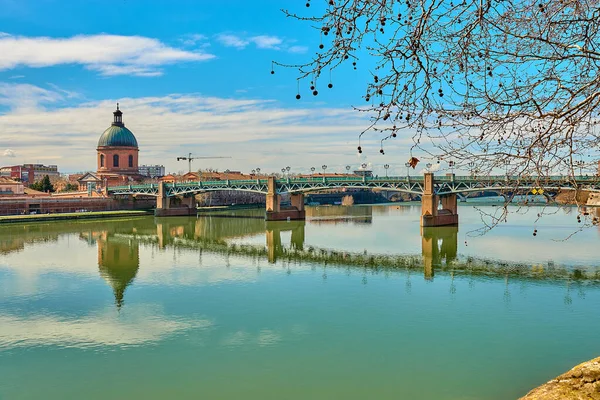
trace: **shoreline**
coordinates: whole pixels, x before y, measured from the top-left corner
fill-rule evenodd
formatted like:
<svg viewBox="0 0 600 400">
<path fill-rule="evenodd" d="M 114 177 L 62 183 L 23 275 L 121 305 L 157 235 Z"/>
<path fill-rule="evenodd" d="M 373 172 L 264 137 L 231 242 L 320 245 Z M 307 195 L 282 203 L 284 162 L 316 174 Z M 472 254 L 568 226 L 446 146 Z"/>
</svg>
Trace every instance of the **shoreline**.
<svg viewBox="0 0 600 400">
<path fill-rule="evenodd" d="M 12 215 L 0 216 L 0 225 L 5 224 L 13 224 L 35 222 L 46 222 L 53 221 L 76 220 L 97 219 L 112 218 L 123 218 L 135 216 L 154 216 L 154 209 L 146 210 L 124 210 L 102 211 L 95 211 L 81 212 L 44 214 L 22 215 Z M 223 206 L 197 207 L 197 215 L 209 214 L 214 212 L 225 211 L 251 209 L 259 208 L 262 205 L 235 205 Z"/>
<path fill-rule="evenodd" d="M 116 211 L 97 211 L 74 213 L 37 214 L 31 215 L 18 215 L 0 216 L 0 224 L 12 224 L 34 222 L 42 222 L 68 220 L 81 220 L 92 219 L 113 218 L 139 216 L 153 215 L 153 210 L 120 210 Z"/>
</svg>

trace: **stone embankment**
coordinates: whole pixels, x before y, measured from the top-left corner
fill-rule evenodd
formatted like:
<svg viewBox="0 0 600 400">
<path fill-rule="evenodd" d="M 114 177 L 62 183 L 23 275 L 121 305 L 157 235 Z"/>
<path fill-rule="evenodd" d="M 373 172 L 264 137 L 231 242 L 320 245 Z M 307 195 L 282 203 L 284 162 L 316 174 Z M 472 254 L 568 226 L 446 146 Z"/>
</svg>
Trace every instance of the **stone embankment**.
<svg viewBox="0 0 600 400">
<path fill-rule="evenodd" d="M 576 366 L 569 371 L 553 379 L 541 386 L 533 390 L 520 400 L 579 400 L 600 399 L 600 357 L 589 361 L 585 362 Z"/>
</svg>

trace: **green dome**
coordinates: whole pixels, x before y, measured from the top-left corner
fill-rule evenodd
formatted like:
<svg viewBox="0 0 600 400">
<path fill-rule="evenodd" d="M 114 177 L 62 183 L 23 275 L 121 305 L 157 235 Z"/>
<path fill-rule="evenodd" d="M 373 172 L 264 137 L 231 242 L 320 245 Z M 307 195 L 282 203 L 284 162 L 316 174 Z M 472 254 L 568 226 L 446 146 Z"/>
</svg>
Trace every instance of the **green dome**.
<svg viewBox="0 0 600 400">
<path fill-rule="evenodd" d="M 134 135 L 130 130 L 123 126 L 113 125 L 106 129 L 101 136 L 98 142 L 98 147 L 110 146 L 125 147 L 138 147 L 137 141 Z"/>
</svg>

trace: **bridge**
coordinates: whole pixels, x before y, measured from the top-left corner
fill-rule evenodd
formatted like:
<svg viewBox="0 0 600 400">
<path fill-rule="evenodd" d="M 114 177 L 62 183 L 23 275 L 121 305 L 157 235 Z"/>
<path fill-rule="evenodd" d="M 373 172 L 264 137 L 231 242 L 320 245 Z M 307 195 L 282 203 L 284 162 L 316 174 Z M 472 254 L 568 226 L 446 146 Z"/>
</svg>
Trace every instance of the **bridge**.
<svg viewBox="0 0 600 400">
<path fill-rule="evenodd" d="M 107 195 L 148 195 L 157 197 L 156 216 L 188 215 L 196 213 L 195 194 L 224 190 L 234 190 L 266 194 L 266 220 L 305 220 L 304 201 L 304 194 L 313 191 L 350 188 L 355 189 L 377 189 L 407 193 L 421 196 L 422 210 L 421 226 L 458 225 L 457 197 L 480 191 L 515 192 L 526 192 L 542 189 L 542 192 L 568 190 L 600 192 L 600 176 L 551 176 L 547 177 L 533 176 L 457 176 L 451 173 L 444 176 L 436 176 L 428 172 L 424 176 L 382 177 L 357 176 L 353 175 L 329 177 L 323 176 L 278 179 L 273 176 L 248 180 L 231 180 L 165 183 L 108 187 L 106 191 Z M 291 206 L 285 208 L 281 204 L 282 194 L 290 194 Z M 172 201 L 176 197 L 182 206 L 175 207 Z"/>
</svg>

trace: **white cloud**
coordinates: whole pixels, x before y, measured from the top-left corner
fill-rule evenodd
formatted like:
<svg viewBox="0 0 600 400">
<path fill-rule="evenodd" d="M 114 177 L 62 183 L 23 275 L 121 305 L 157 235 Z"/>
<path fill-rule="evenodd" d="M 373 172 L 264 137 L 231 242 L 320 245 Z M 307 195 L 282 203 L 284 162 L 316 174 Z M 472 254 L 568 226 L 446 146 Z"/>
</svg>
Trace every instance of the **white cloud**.
<svg viewBox="0 0 600 400">
<path fill-rule="evenodd" d="M 217 35 L 217 40 L 222 44 L 225 46 L 229 47 L 244 48 L 251 43 L 247 40 L 245 40 L 238 36 L 230 34 L 221 34 Z"/>
<path fill-rule="evenodd" d="M 279 38 L 274 36 L 261 35 L 259 36 L 254 36 L 249 39 L 255 44 L 257 48 L 262 49 L 279 49 L 279 45 L 283 44 L 283 40 Z"/>
<path fill-rule="evenodd" d="M 46 345 L 85 348 L 100 346 L 121 346 L 142 345 L 158 341 L 174 334 L 193 329 L 204 329 L 212 326 L 212 322 L 205 320 L 196 320 L 180 318 L 171 319 L 164 315 L 160 308 L 152 305 L 131 307 L 131 312 L 126 315 L 130 317 L 120 318 L 116 316 L 113 309 L 107 310 L 103 313 L 80 317 L 62 317 L 55 315 L 29 315 L 15 316 L 8 314 L 0 315 L 0 349 Z"/>
<path fill-rule="evenodd" d="M 199 34 L 188 34 L 183 37 L 183 38 L 179 40 L 181 41 L 183 45 L 188 46 L 195 46 L 199 44 L 203 45 L 204 47 L 207 43 L 204 42 L 208 39 L 205 35 Z"/>
<path fill-rule="evenodd" d="M 55 90 L 48 90 L 29 84 L 10 84 L 0 82 L 0 105 L 8 106 L 12 108 L 18 108 L 22 109 L 27 108 L 33 108 L 41 104 L 48 103 L 54 103 L 63 99 L 65 94 Z"/>
<path fill-rule="evenodd" d="M 265 171 L 278 171 L 282 165 L 290 165 L 296 171 L 308 171 L 312 165 L 328 164 L 331 172 L 343 172 L 343 165 L 354 163 L 358 135 L 368 123 L 367 116 L 347 108 L 313 108 L 302 100 L 290 107 L 283 107 L 274 100 L 209 97 L 197 94 L 176 94 L 158 97 L 109 99 L 82 103 L 67 101 L 64 93 L 28 85 L 23 86 L 4 84 L 0 86 L 0 104 L 11 105 L 11 109 L 0 116 L 0 125 L 3 129 L 0 139 L 0 149 L 11 148 L 17 152 L 19 162 L 37 161 L 58 164 L 60 171 L 71 172 L 95 169 L 96 157 L 95 149 L 99 136 L 110 124 L 116 100 L 121 103 L 126 126 L 134 132 L 140 144 L 140 164 L 162 163 L 171 172 L 187 169 L 187 165 L 176 162 L 176 157 L 189 152 L 199 155 L 231 156 L 231 159 L 204 160 L 193 163 L 194 168 L 212 168 L 249 171 L 259 166 Z M 379 143 L 378 136 L 374 134 L 363 138 L 362 145 L 367 154 L 371 148 L 375 162 L 388 163 L 390 158 L 378 157 Z M 409 139 L 399 138 L 386 145 L 386 154 L 408 154 Z M 41 106 L 52 101 L 52 107 L 45 109 Z"/>
<path fill-rule="evenodd" d="M 190 51 L 171 47 L 156 39 L 138 36 L 125 36 L 101 34 L 97 35 L 82 35 L 65 38 L 35 37 L 5 35 L 0 35 L 0 70 L 7 70 L 22 66 L 37 68 L 59 65 L 72 64 L 80 64 L 91 70 L 97 71 L 104 75 L 119 75 L 154 76 L 162 74 L 161 66 L 183 62 L 197 62 L 212 59 L 214 55 L 200 51 Z"/>
<path fill-rule="evenodd" d="M 288 52 L 293 53 L 302 54 L 300 53 L 305 53 L 308 51 L 308 47 L 304 46 L 292 46 L 288 48 Z"/>
<path fill-rule="evenodd" d="M 290 45 L 293 41 L 270 35 L 262 35 L 250 36 L 246 34 L 241 34 L 223 33 L 216 36 L 217 40 L 223 45 L 227 47 L 232 47 L 240 49 L 243 49 L 253 43 L 257 49 L 283 50 L 292 53 L 304 53 L 309 49 L 304 46 Z"/>
<path fill-rule="evenodd" d="M 4 158 L 5 157 L 13 158 L 16 157 L 16 153 L 11 149 L 6 149 L 3 154 Z"/>
</svg>

